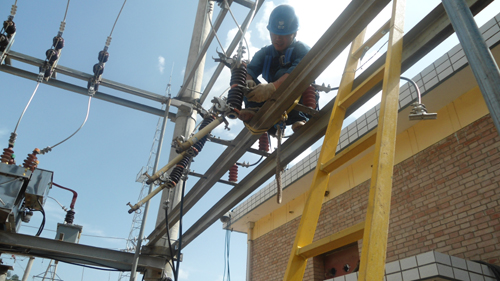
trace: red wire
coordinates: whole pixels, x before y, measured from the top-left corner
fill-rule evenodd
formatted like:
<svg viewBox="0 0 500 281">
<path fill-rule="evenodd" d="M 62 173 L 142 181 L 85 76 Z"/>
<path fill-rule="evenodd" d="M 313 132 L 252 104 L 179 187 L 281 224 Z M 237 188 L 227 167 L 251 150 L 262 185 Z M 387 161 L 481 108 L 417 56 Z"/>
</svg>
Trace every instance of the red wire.
<svg viewBox="0 0 500 281">
<path fill-rule="evenodd" d="M 74 209 L 74 206 L 78 195 L 77 192 L 71 189 L 64 187 L 53 182 L 53 186 L 54 185 L 58 187 L 69 191 L 73 193 L 73 196 L 72 201 L 70 207 L 70 209 Z"/>
</svg>

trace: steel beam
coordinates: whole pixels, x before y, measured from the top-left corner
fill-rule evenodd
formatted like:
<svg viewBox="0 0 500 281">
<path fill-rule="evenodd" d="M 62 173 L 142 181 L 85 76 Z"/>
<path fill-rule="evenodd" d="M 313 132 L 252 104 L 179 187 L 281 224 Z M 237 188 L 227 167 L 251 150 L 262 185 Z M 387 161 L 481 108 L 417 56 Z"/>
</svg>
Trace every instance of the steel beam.
<svg viewBox="0 0 500 281">
<path fill-rule="evenodd" d="M 120 105 L 141 111 L 163 117 L 165 114 L 163 110 L 135 102 L 125 99 L 117 97 L 101 92 L 95 92 L 94 98 L 102 100 Z M 42 83 L 66 90 L 87 96 L 88 96 L 88 89 L 55 79 L 51 79 L 48 81 Z M 33 73 L 6 65 L 0 65 L 0 71 L 2 71 L 11 74 L 34 81 L 37 81 L 38 75 L 37 73 Z M 169 113 L 168 116 L 171 119 L 175 120 L 177 114 L 173 113 Z"/>
<path fill-rule="evenodd" d="M 252 8 L 255 3 L 255 2 L 247 0 L 235 0 L 234 2 L 238 3 L 239 4 L 248 8 Z"/>
<path fill-rule="evenodd" d="M 464 0 L 442 0 L 443 4 L 455 30 L 458 38 L 476 79 L 497 130 L 500 134 L 500 71 L 473 17 Z"/>
<path fill-rule="evenodd" d="M 402 72 L 410 67 L 443 41 L 453 33 L 451 24 L 442 5 L 439 5 L 419 22 L 416 26 L 405 35 L 403 39 Z M 253 181 L 255 185 L 243 184 L 249 177 L 253 177 L 269 179 L 274 173 L 266 173 L 266 166 L 270 164 L 266 160 L 258 166 L 229 193 L 235 194 L 232 196 L 226 196 L 209 210 L 203 217 L 206 218 L 219 215 L 220 210 L 228 211 L 238 203 L 242 198 L 235 193 L 234 189 L 239 189 L 244 193 L 247 188 L 251 190 L 248 194 L 259 187 L 261 183 Z M 312 119 L 303 127 L 304 131 L 300 131 L 302 137 L 319 132 L 325 133 L 328 122 L 328 117 L 320 117 L 321 113 Z M 369 67 L 355 80 L 353 85 L 357 86 L 365 79 L 376 72 L 379 68 L 383 67 L 385 60 L 385 54 Z M 365 94 L 362 98 L 347 109 L 346 114 L 346 118 L 350 115 L 378 92 L 380 91 L 382 83 L 380 83 Z M 190 239 L 193 239 L 211 225 L 214 221 L 210 220 L 204 221 L 200 219 L 197 223 L 196 230 L 187 229 L 186 233 L 190 232 Z M 470 0 L 468 3 L 472 13 L 477 14 L 494 0 Z M 160 234 L 165 232 L 164 221 L 149 235 L 148 239 L 155 241 L 161 237 Z M 209 186 L 208 190 L 215 182 L 209 181 L 202 179 L 197 182 L 196 187 L 205 189 Z M 172 219 L 168 225 L 172 225 L 179 220 L 179 209 L 174 209 L 172 215 Z M 214 171 L 213 166 L 224 164 L 226 162 L 218 162 L 227 158 L 221 156 L 210 169 L 207 173 Z M 310 124 L 319 124 L 310 121 L 320 118 L 325 127 L 317 126 L 313 126 Z M 282 153 L 289 153 L 287 150 L 287 143 L 295 137 L 293 135 L 282 147 Z M 233 146 L 227 148 L 223 155 L 232 153 L 237 151 Z M 303 145 L 304 146 L 295 147 L 297 156 L 308 146 Z M 238 142 L 246 137 L 243 136 L 233 141 L 235 146 L 242 147 Z M 222 203 L 226 205 L 217 212 L 216 207 Z M 224 172 L 220 171 L 219 179 L 230 167 L 229 163 Z M 261 109 L 254 118 L 256 118 L 262 113 L 263 109 Z M 234 159 L 229 159 L 231 164 L 235 162 Z M 244 129 L 239 136 L 245 133 L 246 129 Z M 271 169 L 276 169 L 274 164 Z"/>
<path fill-rule="evenodd" d="M 113 89 L 158 102 L 163 103 L 167 103 L 167 97 L 133 87 L 120 83 L 106 79 L 102 79 L 101 86 L 107 87 Z M 57 73 L 65 75 L 82 80 L 88 81 L 93 75 L 59 65 L 55 69 Z M 44 62 L 43 60 L 20 53 L 12 51 L 9 51 L 8 56 L 9 58 L 32 65 L 37 66 L 41 66 Z"/>
<path fill-rule="evenodd" d="M 433 49 L 454 33 L 454 31 L 450 21 L 442 4 L 439 4 L 416 25 L 403 36 L 403 49 L 401 70 L 402 74 L 417 62 Z M 383 68 L 385 62 L 386 54 L 384 54 L 372 64 L 354 80 L 353 87 L 356 88 L 364 81 L 378 70 Z M 365 103 L 375 95 L 382 89 L 382 82 L 381 81 L 350 107 L 354 108 L 358 108 Z M 467 3 L 473 15 L 477 14 L 494 0 L 466 0 Z M 352 111 L 349 108 L 347 112 Z"/>
<path fill-rule="evenodd" d="M 5 231 L 0 231 L 0 251 L 6 253 L 19 254 L 26 255 L 27 253 L 31 256 L 47 258 L 69 263 L 83 264 L 88 265 L 116 269 L 122 271 L 130 271 L 132 263 L 135 254 L 124 252 L 101 248 L 44 238 L 20 234 L 12 233 Z M 168 257 L 155 257 L 143 255 L 139 256 L 138 271 L 143 272 L 147 269 L 156 269 L 160 270 L 164 268 L 165 260 Z"/>
</svg>

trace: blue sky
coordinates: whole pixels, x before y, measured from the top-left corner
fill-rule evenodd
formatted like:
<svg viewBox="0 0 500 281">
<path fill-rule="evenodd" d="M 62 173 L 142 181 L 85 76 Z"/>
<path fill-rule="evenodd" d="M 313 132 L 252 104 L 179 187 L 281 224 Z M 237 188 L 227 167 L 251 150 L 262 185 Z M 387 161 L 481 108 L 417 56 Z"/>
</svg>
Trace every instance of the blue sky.
<svg viewBox="0 0 500 281">
<path fill-rule="evenodd" d="M 131 225 L 132 215 L 128 214 L 127 202 L 135 203 L 142 185 L 135 182 L 136 175 L 147 162 L 158 118 L 152 115 L 94 99 L 91 106 L 89 119 L 80 132 L 48 154 L 39 156 L 39 168 L 54 171 L 54 182 L 75 190 L 79 193 L 75 208 L 77 212 L 74 223 L 83 226 L 83 235 L 79 243 L 114 249 L 124 249 Z M 163 95 L 172 70 L 172 95 L 176 95 L 182 84 L 196 8 L 199 1 L 136 1 L 128 0 L 114 31 L 109 49 L 110 57 L 104 72 L 104 78 Z M 20 125 L 15 150 L 18 164 L 36 147 L 41 148 L 54 145 L 74 132 L 84 120 L 88 97 L 41 84 Z M 90 74 L 123 2 L 119 0 L 107 1 L 86 0 L 82 1 L 71 1 L 66 20 L 67 24 L 63 36 L 66 43 L 58 64 Z M 63 18 L 67 1 L 59 0 L 33 1 L 19 0 L 15 22 L 18 30 L 12 50 L 41 59 L 45 58 L 45 51 L 49 48 Z M 252 54 L 262 46 L 270 43 L 265 26 L 270 12 L 277 4 L 288 3 L 295 6 L 302 23 L 297 38 L 312 46 L 340 13 L 349 1 L 289 0 L 285 1 L 267 1 L 257 16 L 247 36 Z M 181 266 L 180 280 L 222 281 L 224 265 L 224 231 L 220 222 L 213 225 L 186 248 Z M 37 82 L 0 72 L 0 102 L 2 109 L 0 116 L 0 149 L 7 147 L 9 137 Z M 246 245 L 246 234 L 233 233 L 231 240 L 231 277 L 233 281 L 245 281 Z M 87 269 L 62 263 L 58 267 L 58 275 L 63 280 L 118 280 L 118 273 Z M 218 184 L 184 217 L 184 231 L 190 226 L 229 190 L 229 186 Z M 407 31 L 441 1 L 425 0 L 407 2 L 405 31 Z M 54 200 L 48 199 L 45 205 L 47 220 L 42 237 L 53 238 L 57 223 L 63 223 L 65 213 Z M 191 168 L 202 174 L 225 148 L 208 142 L 204 150 L 195 160 Z M 404 74 L 411 77 L 459 42 L 453 36 Z M 341 55 L 316 81 L 337 87 L 345 62 L 345 55 Z M 236 32 L 236 26 L 228 15 L 218 34 L 226 48 Z M 216 57 L 216 40 L 207 51 L 204 86 L 217 66 L 210 57 Z M 231 121 L 231 132 L 216 128 L 214 134 L 224 139 L 233 139 L 243 128 L 239 121 Z M 14 264 L 14 273 L 22 276 L 28 258 L 18 256 L 16 262 L 8 256 L 2 256 L 5 264 Z M 219 95 L 228 87 L 230 72 L 225 69 L 210 95 Z M 496 1 L 477 18 L 479 26 L 491 18 L 500 10 L 500 1 Z M 160 198 L 153 198 L 146 229 L 146 236 L 153 230 Z M 31 222 L 22 226 L 20 232 L 34 236 L 41 221 L 41 214 L 36 213 Z M 49 195 L 68 207 L 72 193 L 53 187 Z M 160 165 L 166 164 L 174 124 L 169 121 Z M 103 92 L 147 104 L 159 108 L 159 104 L 102 87 Z M 50 261 L 36 258 L 30 277 L 45 272 Z M 13 0 L 0 1 L 0 19 L 7 20 Z M 231 7 L 240 24 L 244 21 L 248 9 L 235 4 Z M 387 9 L 367 32 L 373 32 L 387 20 L 389 13 Z M 58 78 L 86 88 L 86 82 L 60 75 Z M 37 73 L 36 67 L 13 61 L 13 66 Z M 240 161 L 254 162 L 258 157 L 246 154 Z M 188 190 L 198 180 L 190 176 L 187 186 Z M 332 98 L 331 94 L 322 96 L 321 106 Z M 366 57 L 376 56 L 377 45 Z M 221 8 L 214 6 L 214 20 Z M 240 167 L 240 179 L 248 172 Z"/>
</svg>

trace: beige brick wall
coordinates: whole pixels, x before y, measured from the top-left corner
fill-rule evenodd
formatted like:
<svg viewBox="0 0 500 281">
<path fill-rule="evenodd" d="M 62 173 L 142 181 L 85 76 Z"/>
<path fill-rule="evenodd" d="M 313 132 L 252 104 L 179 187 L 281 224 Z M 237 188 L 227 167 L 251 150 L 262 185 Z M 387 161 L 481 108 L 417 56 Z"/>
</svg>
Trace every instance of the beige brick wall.
<svg viewBox="0 0 500 281">
<path fill-rule="evenodd" d="M 387 253 L 387 262 L 396 260 L 432 250 L 471 260 L 481 260 L 500 265 L 500 189 L 498 183 L 500 179 L 500 138 L 492 122 L 491 118 L 487 115 L 417 154 L 405 160 L 394 167 L 393 189 Z M 252 280 L 282 280 L 300 219 L 299 217 L 256 239 L 253 244 L 253 253 Z M 325 203 L 324 202 L 314 240 L 319 239 L 360 222 L 364 220 L 368 196 L 369 180 Z M 321 259 L 308 261 L 304 280 L 314 281 L 323 280 Z"/>
</svg>

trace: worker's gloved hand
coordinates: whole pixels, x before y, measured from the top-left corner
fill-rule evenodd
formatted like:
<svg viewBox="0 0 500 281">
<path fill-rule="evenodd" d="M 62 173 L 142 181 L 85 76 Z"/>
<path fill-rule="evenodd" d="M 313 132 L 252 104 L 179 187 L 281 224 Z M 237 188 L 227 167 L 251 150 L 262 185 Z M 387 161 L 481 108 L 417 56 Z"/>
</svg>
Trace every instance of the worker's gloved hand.
<svg viewBox="0 0 500 281">
<path fill-rule="evenodd" d="M 246 80 L 246 85 L 248 88 L 252 88 L 256 86 L 257 86 L 256 82 L 250 79 L 251 80 Z"/>
<path fill-rule="evenodd" d="M 246 94 L 248 101 L 259 102 L 263 102 L 267 101 L 270 97 L 276 90 L 276 89 L 273 83 L 268 83 L 270 84 L 259 84 L 253 88 L 252 87 L 250 92 Z"/>
</svg>

